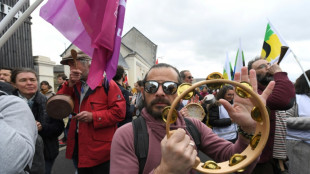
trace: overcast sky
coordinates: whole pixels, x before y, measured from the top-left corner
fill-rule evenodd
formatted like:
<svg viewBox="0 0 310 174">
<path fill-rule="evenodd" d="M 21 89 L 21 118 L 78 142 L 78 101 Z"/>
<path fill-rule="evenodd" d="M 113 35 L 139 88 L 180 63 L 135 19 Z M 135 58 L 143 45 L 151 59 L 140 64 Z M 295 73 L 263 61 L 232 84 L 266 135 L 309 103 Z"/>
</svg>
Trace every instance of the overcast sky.
<svg viewBox="0 0 310 174">
<path fill-rule="evenodd" d="M 217 71 L 222 73 L 227 51 L 233 66 L 239 44 L 240 38 L 244 52 L 246 64 L 250 60 L 256 56 L 260 55 L 268 19 L 271 21 L 274 26 L 283 37 L 301 62 L 304 70 L 310 69 L 310 0 L 257 0 L 253 1 L 239 0 L 150 0 L 127 0 L 125 20 L 123 35 L 133 27 L 135 27 L 158 46 L 157 55 L 159 62 L 163 62 L 171 64 L 175 66 L 180 70 L 189 69 L 195 78 L 204 78 L 211 73 Z M 39 15 L 39 8 L 48 1 L 44 1 L 40 7 L 31 15 L 32 17 L 33 55 L 41 55 L 49 57 L 59 65 L 60 59 L 60 55 L 71 43 L 48 23 L 43 20 Z M 282 70 L 288 72 L 290 80 L 294 81 L 302 72 L 292 54 L 285 58 L 281 64 Z"/>
</svg>

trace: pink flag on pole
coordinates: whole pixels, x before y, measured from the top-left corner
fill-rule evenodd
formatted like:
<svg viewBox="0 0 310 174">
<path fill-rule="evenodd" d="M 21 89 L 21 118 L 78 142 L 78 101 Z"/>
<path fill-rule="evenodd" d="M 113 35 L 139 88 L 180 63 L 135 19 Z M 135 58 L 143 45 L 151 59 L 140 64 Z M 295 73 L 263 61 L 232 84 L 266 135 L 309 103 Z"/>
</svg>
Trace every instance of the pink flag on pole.
<svg viewBox="0 0 310 174">
<path fill-rule="evenodd" d="M 105 70 L 109 80 L 112 79 L 115 74 L 118 62 L 121 36 L 124 19 L 126 0 L 104 0 L 106 1 L 98 0 L 94 0 L 90 1 L 86 0 L 50 0 L 40 9 L 40 16 L 50 23 L 64 35 L 69 40 L 87 54 L 92 57 L 92 63 L 91 65 L 87 83 L 93 89 L 99 84 L 103 76 Z"/>
<path fill-rule="evenodd" d="M 91 39 L 85 29 L 81 21 L 76 8 L 75 9 L 75 5 L 74 0 L 49 0 L 45 5 L 41 7 L 40 12 L 40 16 L 48 22 L 50 23 L 71 42 L 78 47 L 84 52 L 90 56 L 94 55 L 93 54 L 93 49 L 91 46 Z"/>
<path fill-rule="evenodd" d="M 118 14 L 117 21 L 115 38 L 113 56 L 112 54 L 112 59 L 108 60 L 108 63 L 106 69 L 107 77 L 108 79 L 112 79 L 115 75 L 117 68 L 120 51 L 121 41 L 121 39 L 123 28 L 125 14 L 126 4 L 126 0 L 120 0 L 119 3 Z"/>
</svg>

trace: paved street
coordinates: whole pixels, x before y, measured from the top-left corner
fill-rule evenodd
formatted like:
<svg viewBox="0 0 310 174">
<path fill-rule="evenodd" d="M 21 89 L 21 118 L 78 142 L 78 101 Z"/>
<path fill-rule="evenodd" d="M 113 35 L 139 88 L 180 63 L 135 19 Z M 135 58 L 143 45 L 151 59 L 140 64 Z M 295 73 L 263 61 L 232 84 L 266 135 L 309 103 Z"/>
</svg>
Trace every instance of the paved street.
<svg viewBox="0 0 310 174">
<path fill-rule="evenodd" d="M 66 159 L 65 156 L 66 146 L 62 147 L 61 146 L 59 154 L 55 162 L 53 167 L 52 174 L 74 174 L 75 172 L 75 171 L 72 160 Z M 201 152 L 198 154 L 200 154 L 199 156 L 201 160 L 201 161 L 205 162 L 205 161 L 209 160 L 209 158 Z"/>
<path fill-rule="evenodd" d="M 66 150 L 66 146 L 64 146 L 59 148 L 59 154 L 56 159 L 52 170 L 52 174 L 75 174 L 75 169 L 72 160 L 66 159 L 65 156 Z M 199 156 L 202 162 L 204 162 L 211 159 L 203 153 L 201 152 L 199 152 Z M 60 140 L 63 136 L 63 134 L 62 133 L 59 137 Z"/>
<path fill-rule="evenodd" d="M 53 167 L 52 174 L 73 174 L 75 173 L 75 169 L 72 160 L 70 160 L 65 158 L 66 146 L 59 148 L 60 151 L 58 157 L 57 157 Z"/>
</svg>

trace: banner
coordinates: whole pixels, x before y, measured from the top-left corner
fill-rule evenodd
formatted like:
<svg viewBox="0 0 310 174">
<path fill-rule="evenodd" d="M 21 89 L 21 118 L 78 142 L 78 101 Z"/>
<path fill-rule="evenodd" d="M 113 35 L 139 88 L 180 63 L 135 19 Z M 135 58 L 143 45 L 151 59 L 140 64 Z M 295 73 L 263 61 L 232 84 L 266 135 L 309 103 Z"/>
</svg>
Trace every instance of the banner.
<svg viewBox="0 0 310 174">
<path fill-rule="evenodd" d="M 88 76 L 87 84 L 93 89 L 99 84 L 102 79 L 105 70 L 108 80 L 113 78 L 115 74 L 118 62 L 121 38 L 124 20 L 126 0 L 94 0 L 90 1 L 84 0 L 49 0 L 40 10 L 40 16 L 55 27 L 59 31 L 69 40 L 85 53 L 92 57 L 92 61 Z"/>
</svg>

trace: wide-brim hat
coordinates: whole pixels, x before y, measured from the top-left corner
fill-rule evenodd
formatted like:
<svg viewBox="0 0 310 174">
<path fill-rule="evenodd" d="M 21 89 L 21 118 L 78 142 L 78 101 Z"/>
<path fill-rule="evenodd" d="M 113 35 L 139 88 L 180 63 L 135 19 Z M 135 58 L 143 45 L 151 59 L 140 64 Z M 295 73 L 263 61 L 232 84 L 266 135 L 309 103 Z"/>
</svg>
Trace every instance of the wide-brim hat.
<svg viewBox="0 0 310 174">
<path fill-rule="evenodd" d="M 79 50 L 77 53 L 77 60 L 92 60 L 88 55 L 83 52 Z M 68 56 L 63 57 L 61 61 L 59 62 L 63 65 L 68 65 L 68 60 L 73 60 L 73 58 L 71 54 L 66 55 Z"/>
</svg>

